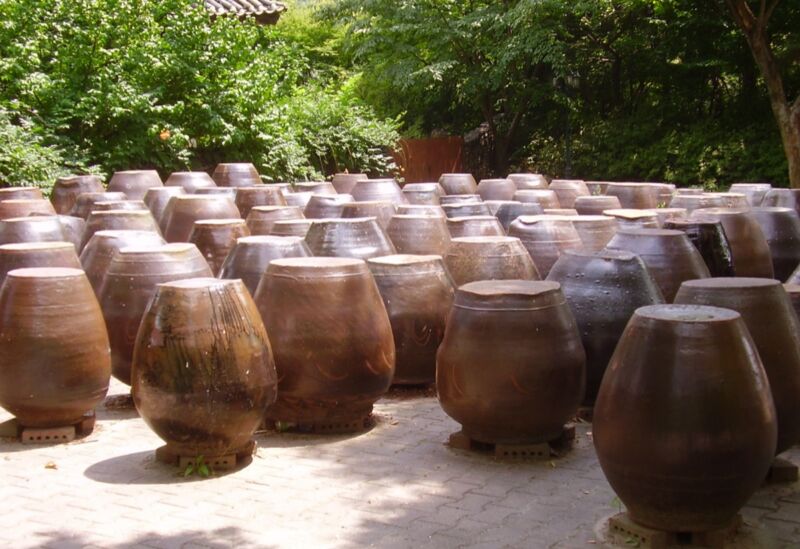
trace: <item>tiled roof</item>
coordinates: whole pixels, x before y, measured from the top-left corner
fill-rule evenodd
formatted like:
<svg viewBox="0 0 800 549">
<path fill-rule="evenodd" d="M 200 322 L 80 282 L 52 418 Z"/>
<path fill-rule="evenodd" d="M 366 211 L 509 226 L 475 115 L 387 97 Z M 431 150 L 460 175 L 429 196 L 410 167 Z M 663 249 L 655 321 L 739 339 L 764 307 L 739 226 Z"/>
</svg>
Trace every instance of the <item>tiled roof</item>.
<svg viewBox="0 0 800 549">
<path fill-rule="evenodd" d="M 277 15 L 286 10 L 286 5 L 281 2 L 270 0 L 205 0 L 205 7 L 215 15 L 257 16 L 268 15 Z"/>
</svg>

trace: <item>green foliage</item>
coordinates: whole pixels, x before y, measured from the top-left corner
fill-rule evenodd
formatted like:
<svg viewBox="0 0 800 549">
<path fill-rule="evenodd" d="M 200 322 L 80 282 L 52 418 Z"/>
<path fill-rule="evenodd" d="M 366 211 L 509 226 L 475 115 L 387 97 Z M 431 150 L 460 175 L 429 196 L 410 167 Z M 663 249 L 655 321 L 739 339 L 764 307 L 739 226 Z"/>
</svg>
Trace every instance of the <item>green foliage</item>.
<svg viewBox="0 0 800 549">
<path fill-rule="evenodd" d="M 204 456 L 200 455 L 188 464 L 183 472 L 183 477 L 188 477 L 194 475 L 204 478 L 208 478 L 213 474 L 213 470 L 205 461 Z"/>
<path fill-rule="evenodd" d="M 221 161 L 253 161 L 269 180 L 293 180 L 320 177 L 320 165 L 338 167 L 337 157 L 349 159 L 351 169 L 386 170 L 390 168 L 383 151 L 398 139 L 393 120 L 381 120 L 355 96 L 338 91 L 349 74 L 337 63 L 341 31 L 300 11 L 284 18 L 277 26 L 258 26 L 254 21 L 225 17 L 211 19 L 200 3 L 189 0 L 12 0 L 0 4 L 0 106 L 30 119 L 34 129 L 83 154 L 88 163 L 99 163 L 107 173 L 118 169 L 153 167 L 165 172 L 187 168 L 206 169 Z M 317 119 L 325 119 L 327 125 L 354 128 L 359 137 L 342 144 L 319 136 L 308 137 L 318 125 Z"/>
</svg>

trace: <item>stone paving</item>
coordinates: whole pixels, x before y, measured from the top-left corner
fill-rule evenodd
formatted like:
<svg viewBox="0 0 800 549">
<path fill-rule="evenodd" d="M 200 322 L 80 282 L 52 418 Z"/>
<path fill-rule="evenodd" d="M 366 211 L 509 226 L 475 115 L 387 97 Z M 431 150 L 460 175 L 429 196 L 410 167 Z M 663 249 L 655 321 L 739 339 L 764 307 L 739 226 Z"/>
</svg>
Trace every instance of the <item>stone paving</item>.
<svg viewBox="0 0 800 549">
<path fill-rule="evenodd" d="M 376 407 L 377 425 L 364 435 L 327 437 L 281 434 L 259 434 L 257 453 L 249 467 L 205 479 L 181 477 L 175 469 L 154 461 L 154 450 L 162 443 L 133 411 L 98 410 L 97 430 L 85 439 L 58 446 L 26 446 L 7 440 L 0 441 L 0 547 L 129 547 L 168 548 L 231 547 L 464 547 L 596 547 L 603 544 L 594 530 L 598 523 L 621 508 L 599 467 L 591 444 L 591 425 L 579 425 L 576 448 L 564 458 L 541 462 L 496 461 L 492 456 L 449 449 L 444 443 L 459 426 L 442 412 L 434 397 L 403 394 L 381 400 Z M 743 512 L 747 526 L 759 535 L 750 547 L 800 547 L 800 484 L 762 487 Z M 787 454 L 796 463 L 800 462 L 800 448 Z M 123 393 L 127 388 L 114 382 L 111 393 Z M 0 422 L 10 416 L 0 411 Z"/>
</svg>

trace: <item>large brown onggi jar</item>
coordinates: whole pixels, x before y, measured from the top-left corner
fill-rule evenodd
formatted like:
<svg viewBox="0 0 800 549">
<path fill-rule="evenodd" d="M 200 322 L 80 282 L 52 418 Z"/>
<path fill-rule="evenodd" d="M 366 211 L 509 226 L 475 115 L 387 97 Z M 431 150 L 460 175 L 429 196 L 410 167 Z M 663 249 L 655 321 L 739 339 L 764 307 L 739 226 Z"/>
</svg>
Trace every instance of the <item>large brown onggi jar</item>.
<svg viewBox="0 0 800 549">
<path fill-rule="evenodd" d="M 303 212 L 306 218 L 311 219 L 336 218 L 342 217 L 343 208 L 345 204 L 354 202 L 353 196 L 346 194 L 314 194 L 307 204 Z"/>
<path fill-rule="evenodd" d="M 596 215 L 578 215 L 569 217 L 581 240 L 582 244 L 581 248 L 585 250 L 595 251 L 599 251 L 603 250 L 617 232 L 618 228 L 618 223 L 616 218 L 610 216 Z"/>
<path fill-rule="evenodd" d="M 83 249 L 94 234 L 99 231 L 110 230 L 125 230 L 144 231 L 160 233 L 158 225 L 149 210 L 110 210 L 106 211 L 96 211 L 91 213 L 87 219 L 86 225 L 81 243 L 81 251 Z M 180 197 L 173 197 L 172 201 Z"/>
<path fill-rule="evenodd" d="M 474 177 L 470 174 L 449 173 L 441 175 L 439 181 L 440 186 L 444 189 L 446 195 L 473 195 L 477 193 L 477 185 Z"/>
<path fill-rule="evenodd" d="M 766 207 L 784 207 L 793 209 L 800 214 L 800 189 L 784 188 L 774 188 L 767 192 L 762 201 L 761 206 Z"/>
<path fill-rule="evenodd" d="M 409 204 L 416 205 L 439 205 L 441 196 L 445 194 L 444 189 L 437 183 L 411 183 L 403 186 L 402 189 L 403 194 Z"/>
<path fill-rule="evenodd" d="M 609 250 L 599 251 L 569 250 L 560 256 L 546 279 L 558 282 L 575 317 L 586 354 L 587 366 L 587 379 L 584 405 L 589 406 L 593 405 L 608 363 L 625 328 L 634 311 L 642 306 L 664 303 L 662 294 L 641 258 L 630 252 Z"/>
<path fill-rule="evenodd" d="M 0 221 L 0 244 L 35 242 L 68 241 L 68 238 L 57 216 L 30 216 L 26 217 L 12 218 Z"/>
<path fill-rule="evenodd" d="M 190 278 L 209 277 L 212 273 L 202 255 L 193 244 L 176 243 L 160 246 L 132 247 L 122 248 L 112 258 L 98 293 L 98 298 L 108 330 L 111 349 L 112 373 L 114 377 L 126 384 L 131 385 L 131 364 L 137 333 L 147 306 L 155 294 L 157 284 Z"/>
<path fill-rule="evenodd" d="M 397 212 L 397 206 L 390 201 L 382 200 L 377 200 L 373 201 L 365 201 L 347 202 L 342 205 L 341 218 L 375 217 L 381 227 L 385 229 L 388 225 L 391 218 Z"/>
<path fill-rule="evenodd" d="M 519 189 L 511 179 L 482 179 L 477 186 L 477 192 L 484 201 L 489 200 L 512 200 L 515 192 Z"/>
<path fill-rule="evenodd" d="M 267 418 L 277 421 L 304 424 L 357 421 L 370 415 L 374 403 L 389 389 L 395 368 L 395 347 L 389 318 L 373 277 L 364 261 L 346 258 L 291 258 L 274 260 L 269 265 L 256 293 L 255 299 L 272 342 L 279 379 L 278 401 L 267 411 Z"/>
<path fill-rule="evenodd" d="M 444 218 L 419 215 L 396 215 L 391 217 L 386 232 L 399 254 L 444 255 L 450 243 L 451 237 Z"/>
<path fill-rule="evenodd" d="M 540 274 L 530 255 L 520 239 L 506 236 L 487 236 L 483 237 L 467 237 L 452 239 L 444 258 L 447 269 L 458 287 L 470 282 L 484 280 L 540 280 Z"/>
<path fill-rule="evenodd" d="M 609 243 L 607 248 L 613 250 L 629 251 L 637 255 L 642 259 L 658 285 L 667 303 L 672 303 L 679 288 L 684 281 L 711 277 L 708 269 L 702 257 L 683 232 L 674 230 L 654 229 L 628 229 L 619 231 Z"/>
<path fill-rule="evenodd" d="M 539 204 L 533 203 L 524 203 L 516 201 L 504 201 L 495 207 L 493 214 L 499 221 L 505 232 L 509 230 L 511 223 L 521 216 L 540 215 L 544 214 L 544 210 Z"/>
<path fill-rule="evenodd" d="M 235 195 L 235 203 L 240 212 L 241 217 L 246 219 L 251 210 L 255 206 L 286 206 L 287 204 L 280 187 L 272 185 L 260 185 L 251 187 L 237 187 Z"/>
<path fill-rule="evenodd" d="M 239 453 L 247 448 L 255 431 L 261 423 L 265 409 L 275 400 L 277 383 L 274 362 L 267 334 L 251 297 L 241 281 L 197 278 L 161 284 L 147 309 L 137 337 L 132 372 L 132 393 L 136 407 L 144 420 L 167 444 L 169 450 L 180 456 L 205 458 Z"/>
<path fill-rule="evenodd" d="M 775 278 L 782 281 L 787 279 L 800 263 L 800 217 L 795 210 L 787 208 L 765 207 L 757 207 L 750 210 L 751 215 L 757 220 L 767 241 L 770 251 Z"/>
<path fill-rule="evenodd" d="M 606 195 L 618 198 L 622 208 L 627 209 L 653 209 L 659 207 L 659 188 L 651 184 L 645 183 L 609 183 L 606 190 Z"/>
<path fill-rule="evenodd" d="M 315 181 L 311 182 L 298 182 L 293 184 L 294 190 L 299 193 L 310 192 L 312 195 L 319 194 L 337 195 L 338 193 L 332 183 L 327 181 Z"/>
<path fill-rule="evenodd" d="M 454 297 L 453 283 L 440 257 L 427 255 L 391 255 L 368 260 L 368 265 L 374 277 L 388 314 L 393 334 L 396 353 L 396 365 L 393 383 L 408 385 L 434 383 L 436 370 L 436 353 L 444 334 L 446 322 Z"/>
<path fill-rule="evenodd" d="M 74 247 L 70 242 L 34 242 L 32 243 L 21 243 L 0 245 L 0 287 L 5 279 L 8 272 L 16 269 L 50 267 L 56 267 L 76 269 L 82 268 Z"/>
<path fill-rule="evenodd" d="M 650 528 L 675 532 L 701 532 L 726 527 L 764 480 L 772 459 L 776 432 L 775 411 L 770 397 L 769 384 L 752 340 L 738 312 L 705 306 L 654 305 L 637 309 L 626 328 L 604 376 L 594 410 L 593 439 L 602 470 L 633 521 Z"/>
<path fill-rule="evenodd" d="M 772 185 L 768 183 L 736 183 L 731 185 L 729 191 L 732 193 L 739 193 L 744 194 L 750 207 L 757 207 L 761 206 L 766 194 L 772 189 Z"/>
<path fill-rule="evenodd" d="M 337 193 L 345 194 L 349 194 L 353 187 L 358 181 L 368 179 L 368 175 L 357 173 L 353 174 L 349 173 L 336 173 L 333 177 L 331 182 Z"/>
<path fill-rule="evenodd" d="M 18 217 L 23 217 L 35 214 L 56 215 L 56 211 L 50 202 L 44 199 L 9 199 L 0 201 L 0 220 Z"/>
<path fill-rule="evenodd" d="M 721 223 L 717 221 L 706 221 L 674 220 L 665 222 L 663 229 L 678 230 L 684 232 L 703 258 L 712 277 L 734 277 L 733 256 L 728 241 Z"/>
<path fill-rule="evenodd" d="M 305 239 L 314 221 L 309 219 L 289 219 L 285 220 L 279 220 L 275 221 L 269 233 L 270 236 L 294 236 L 301 237 Z"/>
<path fill-rule="evenodd" d="M 250 236 L 250 233 L 243 219 L 213 219 L 195 221 L 189 241 L 196 245 L 207 262 L 213 276 L 218 276 L 223 263 L 231 250 L 235 245 L 238 238 Z"/>
<path fill-rule="evenodd" d="M 43 194 L 40 188 L 36 187 L 6 187 L 4 188 L 0 188 L 0 201 L 16 199 L 40 199 L 44 198 Z"/>
<path fill-rule="evenodd" d="M 583 397 L 585 381 L 585 356 L 575 320 L 557 282 L 508 280 L 472 282 L 459 288 L 446 327 L 444 339 L 438 351 L 436 380 L 439 399 L 444 411 L 461 425 L 464 434 L 473 440 L 488 443 L 538 443 L 558 438 L 566 422 L 573 418 Z"/>
<path fill-rule="evenodd" d="M 103 279 L 114 256 L 120 249 L 131 246 L 144 247 L 158 247 L 166 243 L 159 233 L 148 231 L 111 230 L 113 231 L 99 231 L 95 233 L 83 249 L 79 256 L 81 264 L 93 289 L 98 297 Z"/>
<path fill-rule="evenodd" d="M 251 294 L 255 295 L 260 280 L 271 260 L 292 257 L 310 257 L 311 253 L 303 237 L 258 236 L 240 237 L 223 264 L 219 278 L 226 279 L 241 279 Z"/>
<path fill-rule="evenodd" d="M 188 242 L 194 225 L 195 221 L 207 219 L 235 219 L 241 217 L 238 209 L 230 197 L 219 195 L 196 195 L 180 195 L 172 197 L 169 201 L 163 215 L 164 237 L 168 242 Z"/>
<path fill-rule="evenodd" d="M 157 171 L 153 170 L 129 170 L 115 172 L 109 181 L 108 186 L 108 191 L 113 192 L 123 192 L 130 200 L 142 200 L 148 188 L 162 187 L 163 183 Z"/>
<path fill-rule="evenodd" d="M 407 203 L 407 200 L 395 179 L 364 179 L 357 182 L 353 187 L 350 192 L 355 201 L 359 202 L 370 201 L 389 201 L 396 205 Z"/>
<path fill-rule="evenodd" d="M 312 192 L 284 192 L 284 198 L 286 201 L 288 206 L 292 206 L 297 207 L 302 211 L 304 210 L 314 193 Z"/>
<path fill-rule="evenodd" d="M 548 183 L 547 179 L 544 175 L 531 173 L 516 173 L 508 175 L 508 179 L 514 182 L 518 190 L 531 189 L 547 189 Z"/>
<path fill-rule="evenodd" d="M 76 197 L 73 207 L 69 213 L 69 215 L 83 218 L 84 219 L 88 218 L 94 204 L 98 202 L 117 200 L 126 200 L 127 196 L 121 192 L 83 192 Z"/>
<path fill-rule="evenodd" d="M 556 193 L 561 208 L 572 208 L 577 197 L 590 195 L 588 188 L 583 180 L 573 180 L 553 179 L 548 188 Z"/>
<path fill-rule="evenodd" d="M 173 172 L 164 183 L 164 186 L 171 187 L 179 187 L 189 194 L 193 194 L 200 189 L 217 187 L 215 181 L 205 172 Z"/>
<path fill-rule="evenodd" d="M 305 238 L 310 249 L 315 256 L 338 257 L 347 257 L 365 259 L 386 255 L 394 255 L 396 251 L 390 239 L 374 217 L 365 218 L 331 219 L 314 220 Z"/>
<path fill-rule="evenodd" d="M 62 214 L 69 214 L 74 206 L 76 200 L 79 195 L 85 192 L 102 192 L 105 190 L 101 177 L 94 175 L 70 175 L 57 178 L 53 187 L 50 199 L 57 213 Z"/>
<path fill-rule="evenodd" d="M 304 219 L 304 215 L 302 211 L 299 207 L 291 206 L 256 206 L 251 209 L 246 221 L 252 235 L 268 235 L 276 221 L 280 220 L 295 219 Z"/>
<path fill-rule="evenodd" d="M 554 191 L 547 189 L 528 189 L 526 190 L 520 190 L 515 193 L 512 200 L 527 203 L 534 203 L 539 205 L 544 209 L 561 208 L 558 197 Z"/>
<path fill-rule="evenodd" d="M 512 223 L 508 232 L 509 236 L 518 237 L 529 253 L 541 275 L 546 277 L 550 269 L 563 251 L 582 247 L 582 242 L 576 229 L 568 217 L 540 215 L 542 216 L 522 216 Z"/>
<path fill-rule="evenodd" d="M 163 214 L 171 197 L 178 195 L 183 195 L 187 194 L 183 187 L 177 186 L 164 186 L 164 187 L 148 189 L 143 199 L 144 202 L 159 225 L 159 229 L 163 232 Z"/>
<path fill-rule="evenodd" d="M 790 300 L 781 283 L 775 280 L 755 278 L 713 278 L 685 282 L 676 296 L 675 303 L 722 307 L 737 311 L 742 317 L 752 337 L 768 378 L 777 415 L 778 429 L 777 454 L 800 442 L 800 324 Z"/>
<path fill-rule="evenodd" d="M 594 195 L 582 196 L 576 197 L 573 207 L 577 211 L 579 215 L 602 215 L 605 210 L 613 210 L 622 209 L 620 201 L 616 196 Z"/>
<path fill-rule="evenodd" d="M 100 308 L 83 271 L 69 268 L 33 268 L 9 271 L 0 293 L 0 405 L 16 417 L 21 426 L 37 428 L 75 425 L 104 398 L 108 390 L 110 374 L 109 342 Z"/>
<path fill-rule="evenodd" d="M 211 177 L 216 184 L 221 187 L 250 187 L 262 183 L 259 173 L 252 163 L 220 163 L 215 168 Z"/>
<path fill-rule="evenodd" d="M 491 215 L 477 215 L 452 218 L 448 218 L 446 221 L 448 229 L 452 238 L 475 236 L 505 236 L 505 231 L 497 218 Z"/>
</svg>

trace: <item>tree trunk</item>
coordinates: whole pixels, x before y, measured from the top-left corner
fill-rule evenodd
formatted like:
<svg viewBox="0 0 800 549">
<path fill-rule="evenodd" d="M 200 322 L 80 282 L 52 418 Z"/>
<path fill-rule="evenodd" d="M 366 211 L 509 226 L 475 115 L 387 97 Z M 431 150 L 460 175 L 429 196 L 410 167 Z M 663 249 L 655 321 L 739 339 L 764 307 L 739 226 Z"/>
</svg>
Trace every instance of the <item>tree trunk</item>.
<svg viewBox="0 0 800 549">
<path fill-rule="evenodd" d="M 767 34 L 767 26 L 770 16 L 780 0 L 774 0 L 768 4 L 762 0 L 758 17 L 753 13 L 746 0 L 726 0 L 734 19 L 745 35 L 756 63 L 766 84 L 773 113 L 779 128 L 788 165 L 790 187 L 800 188 L 800 97 L 791 105 L 787 99 L 779 67 L 771 48 Z"/>
</svg>

